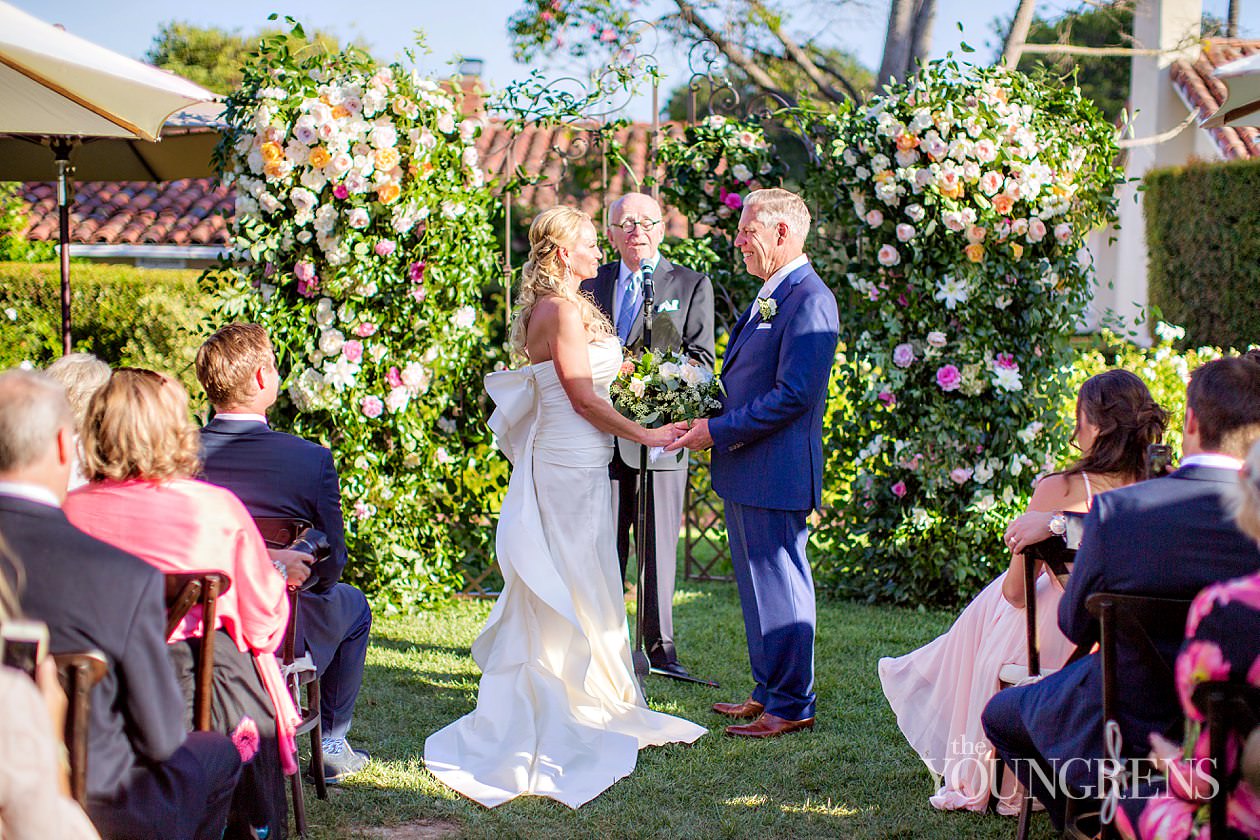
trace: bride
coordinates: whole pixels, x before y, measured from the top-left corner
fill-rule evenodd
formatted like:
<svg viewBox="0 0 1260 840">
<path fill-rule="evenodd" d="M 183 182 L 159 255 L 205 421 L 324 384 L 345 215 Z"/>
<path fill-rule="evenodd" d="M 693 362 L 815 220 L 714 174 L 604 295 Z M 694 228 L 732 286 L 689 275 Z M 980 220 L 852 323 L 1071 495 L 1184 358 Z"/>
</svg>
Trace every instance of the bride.
<svg viewBox="0 0 1260 840">
<path fill-rule="evenodd" d="M 439 781 L 490 808 L 523 794 L 548 796 L 575 809 L 633 771 L 641 747 L 696 740 L 706 731 L 702 726 L 648 709 L 632 670 L 607 471 L 615 434 L 649 446 L 663 446 L 674 440 L 673 428 L 645 429 L 619 414 L 609 402 L 608 389 L 622 362 L 621 347 L 608 322 L 578 290 L 581 279 L 595 275 L 601 257 L 594 225 L 585 212 L 558 206 L 539 215 L 529 229 L 531 252 L 523 271 L 519 310 L 511 330 L 512 350 L 532 363 L 523 368 L 489 374 L 485 385 L 497 408 L 489 423 L 514 466 L 496 534 L 497 556 L 505 586 L 471 652 L 482 672 L 476 709 L 426 739 L 425 764 Z"/>
</svg>

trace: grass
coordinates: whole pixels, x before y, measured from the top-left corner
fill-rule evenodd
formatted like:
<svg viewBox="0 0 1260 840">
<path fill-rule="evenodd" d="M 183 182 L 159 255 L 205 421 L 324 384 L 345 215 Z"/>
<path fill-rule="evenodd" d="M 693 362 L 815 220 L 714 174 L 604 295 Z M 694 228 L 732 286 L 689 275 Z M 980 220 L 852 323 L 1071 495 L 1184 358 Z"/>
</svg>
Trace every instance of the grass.
<svg viewBox="0 0 1260 840">
<path fill-rule="evenodd" d="M 486 601 L 458 601 L 416 616 L 377 618 L 353 735 L 354 744 L 373 752 L 372 768 L 319 803 L 307 787 L 308 813 L 316 840 L 368 837 L 567 838 L 941 838 L 1010 838 L 1015 820 L 982 814 L 936 812 L 926 801 L 933 787 L 928 773 L 900 735 L 877 681 L 878 657 L 904 653 L 947 628 L 952 615 L 833 602 L 819 604 L 816 667 L 819 704 L 816 730 L 763 742 L 738 740 L 722 735 L 723 720 L 709 710 L 712 701 L 744 699 L 750 688 L 740 609 L 733 584 L 686 584 L 678 591 L 675 612 L 681 658 L 694 672 L 720 681 L 722 690 L 652 678 L 648 688 L 651 706 L 707 725 L 711 731 L 692 746 L 673 745 L 641 751 L 636 771 L 576 812 L 545 798 L 524 797 L 489 810 L 454 794 L 428 774 L 421 761 L 425 736 L 474 708 L 479 673 L 467 652 L 492 605 Z M 1048 820 L 1040 814 L 1034 817 L 1032 838 L 1042 840 L 1052 836 Z"/>
</svg>

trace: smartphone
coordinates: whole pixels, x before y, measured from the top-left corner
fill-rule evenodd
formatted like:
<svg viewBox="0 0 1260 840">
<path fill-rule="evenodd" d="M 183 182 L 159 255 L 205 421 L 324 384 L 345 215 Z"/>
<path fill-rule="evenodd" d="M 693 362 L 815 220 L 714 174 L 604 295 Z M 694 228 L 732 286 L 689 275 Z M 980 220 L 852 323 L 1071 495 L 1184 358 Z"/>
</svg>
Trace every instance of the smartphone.
<svg viewBox="0 0 1260 840">
<path fill-rule="evenodd" d="M 27 620 L 8 620 L 0 624 L 0 664 L 25 672 L 33 679 L 38 665 L 47 655 L 49 640 L 48 628 L 43 622 Z"/>
<path fill-rule="evenodd" d="M 1146 458 L 1146 478 L 1160 477 L 1166 475 L 1171 471 L 1172 455 L 1172 447 L 1166 444 L 1152 444 L 1147 447 Z"/>
</svg>

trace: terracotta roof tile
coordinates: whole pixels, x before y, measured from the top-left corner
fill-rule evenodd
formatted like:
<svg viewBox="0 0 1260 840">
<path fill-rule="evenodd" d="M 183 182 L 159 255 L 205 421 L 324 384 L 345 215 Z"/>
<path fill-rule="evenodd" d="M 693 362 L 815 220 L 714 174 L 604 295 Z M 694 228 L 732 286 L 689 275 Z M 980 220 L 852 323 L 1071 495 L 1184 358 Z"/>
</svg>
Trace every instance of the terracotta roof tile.
<svg viewBox="0 0 1260 840">
<path fill-rule="evenodd" d="M 1193 62 L 1188 59 L 1178 59 L 1170 68 L 1171 80 L 1190 107 L 1198 110 L 1200 119 L 1205 119 L 1219 110 L 1227 94 L 1225 84 L 1212 75 L 1216 69 L 1235 60 L 1260 52 L 1260 40 L 1230 39 L 1212 39 L 1205 42 L 1200 56 Z M 1226 159 L 1260 158 L 1260 130 L 1252 127 L 1226 127 L 1207 130 Z"/>
</svg>

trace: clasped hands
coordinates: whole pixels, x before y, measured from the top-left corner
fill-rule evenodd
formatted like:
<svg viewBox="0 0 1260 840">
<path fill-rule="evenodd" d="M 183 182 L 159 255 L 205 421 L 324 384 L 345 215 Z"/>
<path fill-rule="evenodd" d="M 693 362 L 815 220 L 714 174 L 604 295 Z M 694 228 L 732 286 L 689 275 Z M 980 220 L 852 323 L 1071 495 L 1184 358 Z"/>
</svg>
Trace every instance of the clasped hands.
<svg viewBox="0 0 1260 840">
<path fill-rule="evenodd" d="M 709 433 L 707 419 L 702 418 L 692 421 L 680 421 L 650 431 L 661 434 L 651 445 L 663 446 L 665 452 L 674 452 L 684 448 L 694 451 L 706 449 L 712 446 L 713 441 Z"/>
</svg>

